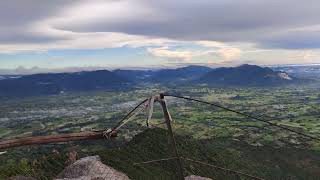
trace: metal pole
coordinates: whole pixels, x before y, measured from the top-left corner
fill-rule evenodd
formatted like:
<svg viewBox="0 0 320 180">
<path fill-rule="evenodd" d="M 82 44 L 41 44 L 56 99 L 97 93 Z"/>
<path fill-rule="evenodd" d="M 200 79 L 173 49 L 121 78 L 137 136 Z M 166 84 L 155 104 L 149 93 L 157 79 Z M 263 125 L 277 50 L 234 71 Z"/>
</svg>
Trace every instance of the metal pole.
<svg viewBox="0 0 320 180">
<path fill-rule="evenodd" d="M 184 178 L 182 166 L 181 159 L 179 155 L 178 154 L 175 137 L 174 136 L 172 129 L 171 122 L 171 118 L 168 111 L 166 103 L 164 99 L 164 94 L 161 93 L 160 95 L 160 99 L 159 101 L 161 105 L 163 112 L 166 123 L 168 130 L 171 141 L 171 144 L 174 157 L 178 157 L 176 159 L 177 168 L 178 172 L 177 171 L 178 179 L 180 180 L 184 180 Z"/>
</svg>

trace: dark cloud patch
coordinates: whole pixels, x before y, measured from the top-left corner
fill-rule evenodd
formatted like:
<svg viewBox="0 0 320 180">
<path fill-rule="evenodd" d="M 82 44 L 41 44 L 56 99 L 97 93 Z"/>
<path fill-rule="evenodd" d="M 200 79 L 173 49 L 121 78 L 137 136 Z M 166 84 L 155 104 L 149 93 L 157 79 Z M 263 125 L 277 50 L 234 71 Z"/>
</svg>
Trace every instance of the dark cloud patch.
<svg viewBox="0 0 320 180">
<path fill-rule="evenodd" d="M 320 31 L 315 31 L 308 30 L 304 31 L 292 31 L 269 37 L 268 39 L 263 39 L 263 43 L 262 46 L 265 47 L 273 48 L 286 49 L 313 49 L 320 48 Z"/>
<path fill-rule="evenodd" d="M 46 34 L 37 33 L 33 32 L 19 31 L 20 30 L 11 29 L 10 31 L 6 31 L 4 32 L 0 30 L 0 44 L 20 44 L 39 43 L 45 43 L 52 42 L 69 39 L 69 37 L 63 36 L 58 36 Z"/>
<path fill-rule="evenodd" d="M 68 7 L 71 5 L 75 4 L 76 1 L 68 0 L 26 0 L 5 0 L 0 2 L 0 22 L 1 22 L 0 26 L 9 27 L 9 26 L 16 27 L 20 27 L 26 24 L 34 23 L 32 22 L 43 19 L 51 16 L 55 16 L 58 12 L 64 8 Z"/>
<path fill-rule="evenodd" d="M 178 0 L 139 0 L 135 1 L 129 0 L 123 0 L 117 1 L 111 0 L 107 1 L 99 0 L 81 0 L 77 1 L 71 0 L 9 0 L 7 1 L 0 1 L 0 44 L 21 43 L 41 43 L 52 42 L 68 38 L 69 37 L 38 31 L 33 31 L 32 27 L 34 23 L 38 23 L 45 19 L 56 18 L 64 19 L 49 25 L 53 28 L 74 32 L 119 32 L 128 34 L 167 38 L 186 41 L 205 40 L 210 40 L 226 42 L 248 42 L 255 43 L 259 47 L 292 49 L 309 48 L 320 48 L 320 39 L 317 31 L 303 30 L 295 31 L 294 29 L 320 25 L 320 0 L 241 0 L 198 0 L 194 1 Z M 67 13 L 69 9 L 83 5 L 82 9 L 73 17 Z M 103 11 L 95 11 L 90 4 L 97 4 Z M 98 15 L 99 18 L 90 19 L 87 15 Z M 118 3 L 118 6 L 112 7 Z"/>
<path fill-rule="evenodd" d="M 105 20 L 102 18 L 97 21 L 87 21 L 73 22 L 57 25 L 58 28 L 80 32 L 103 32 L 107 31 L 120 32 L 138 35 L 144 35 L 176 39 L 181 40 L 209 40 L 237 42 L 253 42 L 266 47 L 272 48 L 274 43 L 275 45 L 282 43 L 275 43 L 285 37 L 281 37 L 283 31 L 287 31 L 291 29 L 316 25 L 320 23 L 320 1 L 316 0 L 300 1 L 302 0 L 244 0 L 240 1 L 224 0 L 202 0 L 196 1 L 174 0 L 176 1 L 164 0 L 159 1 L 153 0 L 146 0 L 142 1 L 134 1 L 134 7 L 142 7 L 151 9 L 147 14 L 141 13 L 141 16 L 132 16 L 130 7 L 127 12 L 119 12 L 119 17 L 114 14 L 115 20 L 109 18 Z M 306 45 L 302 37 L 301 46 Z M 299 44 L 291 47 L 299 47 Z M 301 33 L 310 33 L 307 31 Z M 271 35 L 274 35 L 275 40 Z M 287 46 L 282 47 L 287 49 Z M 299 41 L 294 42 L 299 43 Z"/>
<path fill-rule="evenodd" d="M 53 0 L 55 1 L 47 0 L 9 0 L 7 1 L 0 1 L 0 44 L 30 43 L 43 43 L 55 41 L 60 40 L 67 37 L 56 36 L 45 31 L 41 32 L 41 28 L 45 29 L 47 25 L 44 23 L 42 27 L 41 23 L 36 31 L 33 24 L 50 17 L 54 17 L 62 10 L 75 4 L 76 1 L 68 0 Z"/>
</svg>

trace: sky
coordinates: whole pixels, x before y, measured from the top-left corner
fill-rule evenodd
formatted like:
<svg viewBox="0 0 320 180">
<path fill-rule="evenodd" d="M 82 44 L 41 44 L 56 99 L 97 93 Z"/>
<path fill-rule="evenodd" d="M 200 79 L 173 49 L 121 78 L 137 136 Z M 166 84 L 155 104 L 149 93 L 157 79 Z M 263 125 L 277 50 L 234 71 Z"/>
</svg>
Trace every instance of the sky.
<svg viewBox="0 0 320 180">
<path fill-rule="evenodd" d="M 320 64 L 320 0 L 314 0 L 182 0 L 40 0 L 2 0 L 0 4 L 0 69 L 67 69 L 86 67 L 97 68 L 101 67 L 110 68 L 132 68 L 171 67 L 195 64 L 210 66 L 236 66 L 244 63 L 262 65 L 291 64 Z"/>
</svg>

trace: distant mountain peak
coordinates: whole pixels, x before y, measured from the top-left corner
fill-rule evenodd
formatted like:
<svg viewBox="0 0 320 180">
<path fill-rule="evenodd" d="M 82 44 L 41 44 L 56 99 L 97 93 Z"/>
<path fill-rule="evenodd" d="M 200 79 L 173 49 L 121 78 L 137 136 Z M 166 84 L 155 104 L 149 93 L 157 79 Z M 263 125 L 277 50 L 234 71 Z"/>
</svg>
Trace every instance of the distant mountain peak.
<svg viewBox="0 0 320 180">
<path fill-rule="evenodd" d="M 200 82 L 215 85 L 228 85 L 245 86 L 249 85 L 250 86 L 259 86 L 272 85 L 283 84 L 292 82 L 295 78 L 290 76 L 285 72 L 277 71 L 273 71 L 271 68 L 258 66 L 256 65 L 244 64 L 237 67 L 222 68 L 218 68 L 211 71 L 206 74 L 199 79 Z"/>
</svg>

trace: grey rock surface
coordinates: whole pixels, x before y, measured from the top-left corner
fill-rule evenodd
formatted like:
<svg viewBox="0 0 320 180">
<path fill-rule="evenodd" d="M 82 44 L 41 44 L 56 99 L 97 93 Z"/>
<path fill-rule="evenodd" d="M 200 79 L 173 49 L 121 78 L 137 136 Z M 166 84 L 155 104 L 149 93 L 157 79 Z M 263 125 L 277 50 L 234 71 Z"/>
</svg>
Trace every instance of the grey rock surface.
<svg viewBox="0 0 320 180">
<path fill-rule="evenodd" d="M 128 176 L 127 176 L 123 173 L 116 170 L 102 163 L 99 156 L 90 156 L 78 160 L 64 169 L 58 176 L 55 180 L 129 180 Z"/>
<path fill-rule="evenodd" d="M 185 180 L 213 180 L 210 178 L 203 177 L 199 176 L 191 175 L 186 177 L 185 176 Z"/>
</svg>

